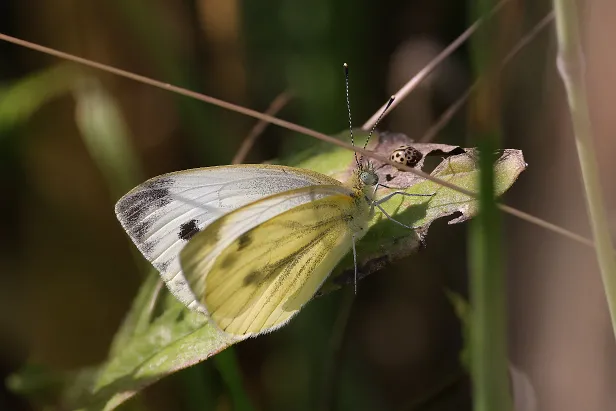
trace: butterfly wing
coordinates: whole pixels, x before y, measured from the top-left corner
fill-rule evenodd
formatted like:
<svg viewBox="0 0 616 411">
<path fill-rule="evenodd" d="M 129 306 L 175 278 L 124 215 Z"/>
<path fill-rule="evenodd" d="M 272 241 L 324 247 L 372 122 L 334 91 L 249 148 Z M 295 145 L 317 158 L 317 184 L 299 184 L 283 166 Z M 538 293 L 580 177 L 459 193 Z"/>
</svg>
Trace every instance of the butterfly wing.
<svg viewBox="0 0 616 411">
<path fill-rule="evenodd" d="M 283 325 L 293 317 L 306 302 L 310 300 L 339 261 L 352 247 L 351 219 L 366 217 L 357 212 L 357 206 L 350 190 L 343 187 L 327 187 L 322 186 L 296 190 L 292 193 L 282 193 L 243 207 L 219 219 L 194 237 L 181 253 L 181 264 L 194 292 L 201 297 L 200 301 L 216 325 L 227 333 L 240 336 L 249 336 L 271 331 Z M 295 196 L 294 202 L 304 202 L 281 213 L 276 209 L 281 201 L 286 201 Z M 250 223 L 251 217 L 269 212 L 275 215 L 270 218 L 262 218 L 263 222 L 257 225 Z"/>
<path fill-rule="evenodd" d="M 338 181 L 316 172 L 284 166 L 262 165 L 239 165 L 195 169 L 162 175 L 151 179 L 133 189 L 118 201 L 115 208 L 117 218 L 139 250 L 156 268 L 169 289 L 179 300 L 192 309 L 200 310 L 181 270 L 178 257 L 180 251 L 189 240 L 213 221 L 232 210 L 272 194 L 319 184 L 340 185 Z"/>
</svg>

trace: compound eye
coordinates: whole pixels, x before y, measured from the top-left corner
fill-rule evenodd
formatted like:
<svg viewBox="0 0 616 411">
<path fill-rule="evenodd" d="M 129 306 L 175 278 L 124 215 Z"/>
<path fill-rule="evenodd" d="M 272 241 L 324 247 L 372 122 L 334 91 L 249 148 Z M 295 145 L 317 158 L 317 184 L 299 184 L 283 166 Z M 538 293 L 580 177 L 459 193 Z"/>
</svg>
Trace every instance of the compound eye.
<svg viewBox="0 0 616 411">
<path fill-rule="evenodd" d="M 373 186 L 377 184 L 378 182 L 378 177 L 375 173 L 364 171 L 360 173 L 360 180 L 366 185 Z"/>
</svg>

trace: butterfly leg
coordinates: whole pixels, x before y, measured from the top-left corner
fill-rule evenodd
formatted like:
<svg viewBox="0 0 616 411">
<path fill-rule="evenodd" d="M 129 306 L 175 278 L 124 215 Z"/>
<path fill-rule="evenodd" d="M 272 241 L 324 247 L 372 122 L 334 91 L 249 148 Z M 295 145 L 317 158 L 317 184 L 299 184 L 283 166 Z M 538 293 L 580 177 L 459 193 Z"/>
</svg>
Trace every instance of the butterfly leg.
<svg viewBox="0 0 616 411">
<path fill-rule="evenodd" d="M 422 194 L 408 193 L 401 191 L 396 191 L 392 193 L 391 193 L 380 199 L 376 201 L 375 200 L 376 205 L 380 204 L 387 201 L 396 195 L 402 195 L 412 197 L 430 197 L 434 195 L 435 194 Z"/>
<path fill-rule="evenodd" d="M 398 224 L 408 229 L 414 230 L 415 228 L 416 227 L 409 226 L 402 223 L 392 217 L 384 210 L 380 204 L 380 202 L 374 202 L 374 204 L 389 220 Z"/>
<path fill-rule="evenodd" d="M 357 294 L 357 280 L 358 276 L 357 259 L 356 250 L 355 239 L 355 235 L 353 235 L 352 238 L 352 246 L 354 265 L 354 293 Z"/>
</svg>

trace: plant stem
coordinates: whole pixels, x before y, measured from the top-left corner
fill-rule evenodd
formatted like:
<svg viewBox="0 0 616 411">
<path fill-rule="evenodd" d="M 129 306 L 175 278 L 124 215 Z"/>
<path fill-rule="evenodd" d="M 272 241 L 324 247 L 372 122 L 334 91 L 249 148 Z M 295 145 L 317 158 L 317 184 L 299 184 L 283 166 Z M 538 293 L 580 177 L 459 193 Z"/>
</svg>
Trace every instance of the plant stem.
<svg viewBox="0 0 616 411">
<path fill-rule="evenodd" d="M 616 261 L 613 255 L 613 248 L 604 206 L 597 165 L 586 93 L 584 57 L 582 51 L 576 3 L 574 0 L 554 0 L 558 46 L 557 65 L 566 89 L 580 165 L 586 194 L 587 207 L 597 255 L 611 318 L 613 331 L 616 335 Z"/>
<path fill-rule="evenodd" d="M 494 176 L 492 170 L 493 163 L 490 154 L 496 146 L 487 136 L 483 137 L 487 140 L 479 143 L 481 152 L 480 165 L 480 197 L 479 202 L 480 212 L 470 227 L 470 291 L 472 311 L 472 328 L 470 333 L 471 347 L 471 374 L 473 378 L 473 391 L 474 411 L 487 411 L 498 410 L 507 411 L 512 410 L 507 371 L 507 342 L 505 300 L 505 281 L 502 264 L 501 233 L 500 216 L 494 200 Z"/>
<path fill-rule="evenodd" d="M 470 108 L 470 123 L 471 133 L 480 150 L 479 213 L 471 223 L 469 241 L 470 295 L 472 311 L 472 327 L 470 331 L 470 365 L 473 384 L 474 411 L 511 411 L 512 406 L 507 369 L 507 321 L 505 305 L 505 281 L 502 258 L 501 222 L 494 194 L 495 185 L 493 167 L 500 138 L 500 115 L 499 111 L 500 93 L 498 62 L 500 58 L 497 51 L 501 49 L 499 23 L 494 17 L 481 28 L 472 44 L 472 58 L 475 74 L 479 78 L 476 97 Z M 475 16 L 484 14 L 491 6 L 491 0 L 476 0 L 474 6 Z"/>
</svg>

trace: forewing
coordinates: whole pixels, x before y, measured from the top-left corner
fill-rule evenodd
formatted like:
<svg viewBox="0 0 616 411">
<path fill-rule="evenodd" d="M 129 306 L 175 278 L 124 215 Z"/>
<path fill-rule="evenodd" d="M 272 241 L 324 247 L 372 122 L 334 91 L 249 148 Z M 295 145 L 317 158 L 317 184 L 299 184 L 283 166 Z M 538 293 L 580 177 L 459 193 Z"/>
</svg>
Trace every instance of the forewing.
<svg viewBox="0 0 616 411">
<path fill-rule="evenodd" d="M 192 236 L 201 231 L 213 221 L 232 210 L 273 194 L 308 186 L 323 184 L 340 185 L 338 181 L 321 174 L 291 167 L 264 165 L 237 165 L 194 169 L 155 177 L 136 187 L 118 201 L 115 208 L 117 217 L 123 227 L 142 254 L 153 264 L 170 290 L 179 300 L 192 309 L 200 310 L 181 270 L 178 257 L 180 251 Z"/>
<path fill-rule="evenodd" d="M 305 303 L 309 301 L 338 262 L 351 249 L 352 233 L 348 223 L 354 215 L 354 199 L 346 192 L 318 187 L 303 191 L 314 198 L 315 194 L 323 196 L 283 212 L 247 230 L 243 223 L 260 207 L 265 210 L 275 206 L 276 201 L 285 198 L 289 193 L 279 194 L 239 209 L 218 220 L 193 238 L 181 254 L 182 266 L 196 294 L 203 296 L 200 300 L 217 327 L 230 334 L 245 336 L 271 331 L 283 325 L 293 317 Z"/>
</svg>

